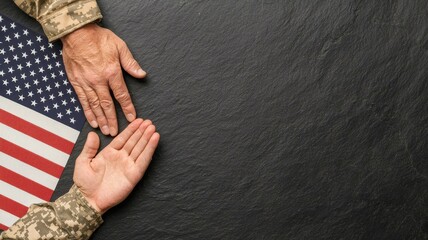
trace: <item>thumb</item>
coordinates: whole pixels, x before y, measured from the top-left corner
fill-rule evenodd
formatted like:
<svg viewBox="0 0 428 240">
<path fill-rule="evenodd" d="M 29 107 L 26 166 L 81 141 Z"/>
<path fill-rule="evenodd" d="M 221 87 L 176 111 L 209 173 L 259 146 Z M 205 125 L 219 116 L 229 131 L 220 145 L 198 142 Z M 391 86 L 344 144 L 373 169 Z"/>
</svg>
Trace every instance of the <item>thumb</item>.
<svg viewBox="0 0 428 240">
<path fill-rule="evenodd" d="M 84 146 L 82 151 L 78 158 L 76 160 L 76 165 L 89 162 L 95 157 L 97 153 L 99 148 L 100 142 L 99 138 L 97 134 L 93 132 L 90 132 L 87 137 L 87 139 Z"/>
<path fill-rule="evenodd" d="M 120 45 L 119 50 L 119 56 L 121 65 L 125 71 L 135 78 L 143 78 L 146 76 L 146 72 L 142 69 L 138 63 L 133 57 L 130 51 L 126 45 L 125 43 L 124 43 Z"/>
</svg>

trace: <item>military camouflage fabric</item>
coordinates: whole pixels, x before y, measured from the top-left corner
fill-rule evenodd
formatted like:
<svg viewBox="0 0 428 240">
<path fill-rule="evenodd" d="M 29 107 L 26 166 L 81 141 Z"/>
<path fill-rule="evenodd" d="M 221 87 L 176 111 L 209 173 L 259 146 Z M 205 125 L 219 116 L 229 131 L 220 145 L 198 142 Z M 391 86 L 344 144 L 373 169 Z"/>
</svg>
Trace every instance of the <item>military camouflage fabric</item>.
<svg viewBox="0 0 428 240">
<path fill-rule="evenodd" d="M 18 221 L 6 231 L 0 235 L 0 239 L 84 239 L 88 239 L 95 230 L 101 225 L 103 221 L 100 214 L 94 209 L 90 205 L 76 186 L 74 184 L 69 192 L 65 194 L 52 203 L 45 203 L 32 205 L 26 215 Z"/>
<path fill-rule="evenodd" d="M 53 41 L 62 37 L 87 24 L 101 19 L 102 17 L 100 10 L 97 4 L 96 0 L 14 0 L 15 3 L 25 12 L 36 19 L 42 26 L 45 33 L 50 41 Z"/>
</svg>

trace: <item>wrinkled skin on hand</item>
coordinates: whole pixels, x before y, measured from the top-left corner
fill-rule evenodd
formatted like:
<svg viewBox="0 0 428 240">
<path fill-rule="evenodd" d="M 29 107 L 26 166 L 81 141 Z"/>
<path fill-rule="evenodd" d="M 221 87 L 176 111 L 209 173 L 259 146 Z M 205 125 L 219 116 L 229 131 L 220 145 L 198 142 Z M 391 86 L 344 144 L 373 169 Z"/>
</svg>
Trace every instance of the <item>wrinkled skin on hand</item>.
<svg viewBox="0 0 428 240">
<path fill-rule="evenodd" d="M 150 120 L 136 119 L 107 146 L 102 151 L 97 154 L 100 142 L 97 134 L 91 132 L 88 136 L 84 148 L 76 161 L 73 179 L 75 184 L 93 207 L 102 214 L 112 207 L 120 203 L 127 197 L 144 174 L 151 161 L 154 152 L 159 142 L 160 136 L 156 131 L 155 127 Z"/>
<path fill-rule="evenodd" d="M 115 98 L 119 103 L 128 121 L 133 121 L 136 117 L 136 112 L 122 74 L 122 68 L 132 76 L 136 78 L 144 78 L 147 74 L 141 68 L 134 58 L 123 40 L 109 30 L 92 23 L 85 26 L 61 38 L 63 45 L 63 58 L 65 67 L 69 80 L 73 86 L 81 103 L 86 117 L 90 125 L 95 128 L 100 127 L 103 134 L 114 136 L 118 134 L 118 126 L 115 107 L 113 101 L 110 91 L 111 90 Z"/>
</svg>

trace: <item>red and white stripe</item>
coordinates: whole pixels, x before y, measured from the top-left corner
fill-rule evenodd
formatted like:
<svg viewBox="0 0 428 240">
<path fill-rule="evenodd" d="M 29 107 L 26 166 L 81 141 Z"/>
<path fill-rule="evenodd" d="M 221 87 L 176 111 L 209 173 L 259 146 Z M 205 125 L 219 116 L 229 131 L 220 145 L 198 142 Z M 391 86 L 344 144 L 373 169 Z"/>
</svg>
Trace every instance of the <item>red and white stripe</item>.
<svg viewBox="0 0 428 240">
<path fill-rule="evenodd" d="M 0 229 L 6 229 L 10 226 L 17 220 L 24 215 L 31 204 L 49 201 L 56 186 L 74 145 L 80 132 L 52 119 L 12 101 L 0 96 Z"/>
</svg>

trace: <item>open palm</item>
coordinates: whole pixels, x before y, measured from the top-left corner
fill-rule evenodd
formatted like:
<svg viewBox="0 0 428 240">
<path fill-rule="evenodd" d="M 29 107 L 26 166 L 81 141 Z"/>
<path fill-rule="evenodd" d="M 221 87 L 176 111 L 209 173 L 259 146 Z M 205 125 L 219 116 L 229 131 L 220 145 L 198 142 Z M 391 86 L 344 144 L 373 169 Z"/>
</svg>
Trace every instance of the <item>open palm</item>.
<svg viewBox="0 0 428 240">
<path fill-rule="evenodd" d="M 143 176 L 152 158 L 154 152 L 159 142 L 160 136 L 156 131 L 155 127 L 150 120 L 136 119 L 106 147 L 102 151 L 97 154 L 99 146 L 99 138 L 94 132 L 89 134 L 82 152 L 76 160 L 76 164 L 73 179 L 76 185 L 80 190 L 91 205 L 99 212 L 103 213 L 124 200 Z"/>
</svg>

